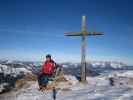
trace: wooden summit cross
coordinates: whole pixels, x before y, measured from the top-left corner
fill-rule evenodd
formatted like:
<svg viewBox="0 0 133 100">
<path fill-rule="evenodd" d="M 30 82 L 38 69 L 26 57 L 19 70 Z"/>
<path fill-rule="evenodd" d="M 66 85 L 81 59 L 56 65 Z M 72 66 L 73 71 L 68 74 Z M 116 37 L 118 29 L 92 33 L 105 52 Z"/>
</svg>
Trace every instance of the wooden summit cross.
<svg viewBox="0 0 133 100">
<path fill-rule="evenodd" d="M 65 33 L 65 36 L 81 36 L 82 40 L 81 41 L 81 63 L 80 74 L 81 82 L 84 82 L 82 83 L 86 82 L 86 45 L 87 43 L 86 38 L 87 36 L 91 36 L 104 35 L 100 32 L 89 32 L 87 31 L 86 20 L 86 16 L 82 16 L 82 31 L 80 32 L 73 32 Z"/>
</svg>

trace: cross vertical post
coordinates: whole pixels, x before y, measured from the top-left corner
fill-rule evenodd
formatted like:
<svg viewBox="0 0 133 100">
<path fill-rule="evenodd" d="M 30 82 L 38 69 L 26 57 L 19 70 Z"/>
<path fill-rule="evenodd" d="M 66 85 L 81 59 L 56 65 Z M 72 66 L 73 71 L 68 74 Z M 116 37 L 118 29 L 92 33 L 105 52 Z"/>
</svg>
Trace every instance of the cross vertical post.
<svg viewBox="0 0 133 100">
<path fill-rule="evenodd" d="M 86 35 L 85 35 L 87 31 L 86 22 L 86 16 L 82 16 L 82 30 L 83 34 L 81 38 L 81 65 L 80 70 L 81 68 L 80 73 L 81 81 L 84 82 L 86 82 L 86 46 L 87 42 L 86 39 Z"/>
<path fill-rule="evenodd" d="M 86 36 L 82 36 L 81 45 L 81 68 L 80 72 L 81 74 L 80 73 L 81 81 L 84 82 L 86 81 Z"/>
</svg>

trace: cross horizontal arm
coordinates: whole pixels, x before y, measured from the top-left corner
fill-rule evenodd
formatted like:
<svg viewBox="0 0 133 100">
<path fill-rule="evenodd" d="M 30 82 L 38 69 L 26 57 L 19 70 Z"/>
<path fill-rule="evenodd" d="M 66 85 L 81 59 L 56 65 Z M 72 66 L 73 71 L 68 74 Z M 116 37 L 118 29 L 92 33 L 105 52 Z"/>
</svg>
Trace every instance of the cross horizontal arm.
<svg viewBox="0 0 133 100">
<path fill-rule="evenodd" d="M 103 32 L 89 32 L 88 35 L 90 36 L 103 35 L 104 35 Z"/>
<path fill-rule="evenodd" d="M 65 36 L 81 36 L 85 35 L 86 36 L 90 36 L 103 35 L 103 33 L 101 32 L 84 32 L 86 33 L 82 32 L 68 32 L 70 33 L 65 33 Z"/>
<path fill-rule="evenodd" d="M 82 34 L 82 32 L 68 32 L 70 33 L 65 33 L 65 36 L 81 36 Z"/>
</svg>

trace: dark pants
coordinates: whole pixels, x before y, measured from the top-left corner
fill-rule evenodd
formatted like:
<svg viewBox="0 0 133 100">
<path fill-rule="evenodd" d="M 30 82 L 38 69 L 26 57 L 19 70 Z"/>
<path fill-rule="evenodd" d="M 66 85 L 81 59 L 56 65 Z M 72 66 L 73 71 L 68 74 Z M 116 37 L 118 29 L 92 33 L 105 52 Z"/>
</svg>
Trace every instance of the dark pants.
<svg viewBox="0 0 133 100">
<path fill-rule="evenodd" d="M 42 74 L 38 76 L 38 82 L 39 86 L 47 86 L 47 85 L 49 81 L 52 76 L 53 75 Z"/>
</svg>

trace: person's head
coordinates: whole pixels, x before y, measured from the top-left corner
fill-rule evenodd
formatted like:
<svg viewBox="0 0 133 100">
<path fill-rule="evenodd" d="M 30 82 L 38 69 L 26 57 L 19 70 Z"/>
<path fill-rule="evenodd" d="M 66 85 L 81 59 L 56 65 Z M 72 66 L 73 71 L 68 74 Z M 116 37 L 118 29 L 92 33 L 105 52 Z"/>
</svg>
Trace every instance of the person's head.
<svg viewBox="0 0 133 100">
<path fill-rule="evenodd" d="M 52 55 L 48 54 L 46 56 L 46 61 L 50 61 L 51 60 L 51 56 Z"/>
</svg>

